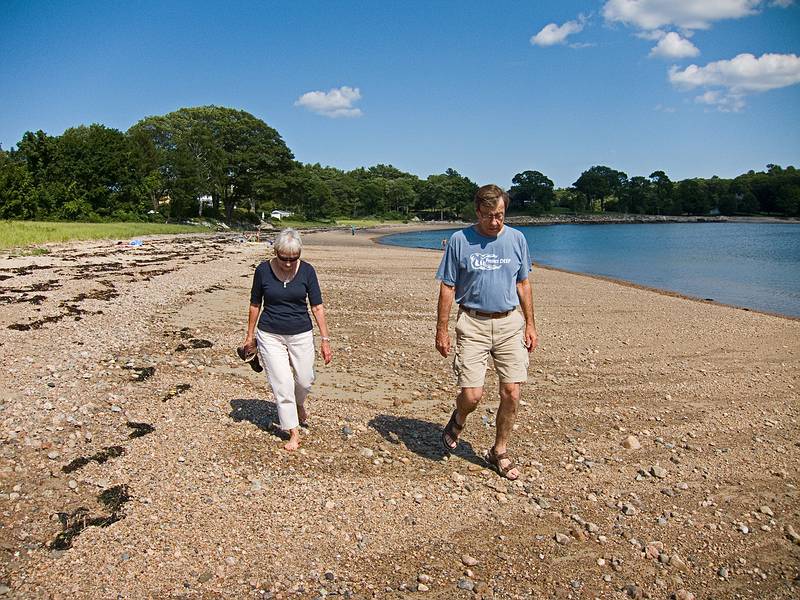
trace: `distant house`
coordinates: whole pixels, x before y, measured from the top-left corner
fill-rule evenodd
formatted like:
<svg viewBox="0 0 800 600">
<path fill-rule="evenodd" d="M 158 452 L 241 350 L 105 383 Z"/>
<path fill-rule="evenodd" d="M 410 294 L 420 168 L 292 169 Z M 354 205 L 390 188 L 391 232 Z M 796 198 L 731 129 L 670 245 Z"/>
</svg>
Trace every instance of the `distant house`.
<svg viewBox="0 0 800 600">
<path fill-rule="evenodd" d="M 291 216 L 295 213 L 288 211 L 279 210 L 275 209 L 270 214 L 270 218 L 280 220 Z"/>
</svg>

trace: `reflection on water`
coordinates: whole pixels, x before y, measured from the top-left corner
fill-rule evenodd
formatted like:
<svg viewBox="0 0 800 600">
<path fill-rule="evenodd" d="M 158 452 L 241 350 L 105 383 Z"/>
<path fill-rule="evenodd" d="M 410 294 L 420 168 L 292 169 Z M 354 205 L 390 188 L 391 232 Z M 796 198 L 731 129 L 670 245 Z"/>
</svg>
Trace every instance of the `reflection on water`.
<svg viewBox="0 0 800 600">
<path fill-rule="evenodd" d="M 589 225 L 560 225 L 520 228 L 528 241 L 534 262 L 563 269 L 611 277 L 729 304 L 800 317 L 800 225 L 776 223 L 670 223 L 664 224 Z M 441 249 L 441 242 L 455 229 L 391 235 L 381 239 L 384 244 Z"/>
</svg>

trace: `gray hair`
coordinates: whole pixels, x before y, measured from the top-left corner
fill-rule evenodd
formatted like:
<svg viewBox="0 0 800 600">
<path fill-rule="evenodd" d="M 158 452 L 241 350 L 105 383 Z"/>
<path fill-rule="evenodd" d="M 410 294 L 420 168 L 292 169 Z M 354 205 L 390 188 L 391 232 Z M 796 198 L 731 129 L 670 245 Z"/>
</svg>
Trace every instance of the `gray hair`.
<svg viewBox="0 0 800 600">
<path fill-rule="evenodd" d="M 285 254 L 299 254 L 302 250 L 302 246 L 303 246 L 300 234 L 298 231 L 292 228 L 285 228 L 277 235 L 273 245 L 275 252 Z"/>
</svg>

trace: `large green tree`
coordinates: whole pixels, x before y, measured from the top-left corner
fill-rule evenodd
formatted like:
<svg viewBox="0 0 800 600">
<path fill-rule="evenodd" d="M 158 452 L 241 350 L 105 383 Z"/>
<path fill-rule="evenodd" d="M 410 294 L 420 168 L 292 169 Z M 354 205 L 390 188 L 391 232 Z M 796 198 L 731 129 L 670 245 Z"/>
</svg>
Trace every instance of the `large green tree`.
<svg viewBox="0 0 800 600">
<path fill-rule="evenodd" d="M 194 197 L 211 194 L 215 206 L 224 205 L 226 221 L 231 222 L 234 207 L 237 203 L 249 203 L 270 188 L 270 181 L 279 178 L 294 167 L 293 156 L 279 134 L 261 120 L 246 112 L 218 106 L 204 106 L 182 109 L 160 117 L 151 117 L 144 119 L 132 127 L 129 134 L 148 138 L 163 155 L 162 171 L 165 182 L 174 182 L 181 178 L 194 180 Z M 193 164 L 185 164 L 182 172 L 170 172 L 170 162 L 179 152 Z"/>
<path fill-rule="evenodd" d="M 583 172 L 577 181 L 572 185 L 587 198 L 590 203 L 599 202 L 600 210 L 605 210 L 605 202 L 610 196 L 617 197 L 627 180 L 627 176 L 624 172 L 618 171 L 606 166 L 594 166 Z"/>
<path fill-rule="evenodd" d="M 520 206 L 522 210 L 527 210 L 537 215 L 550 209 L 555 198 L 553 181 L 538 171 L 528 170 L 517 174 L 512 179 L 512 185 L 509 191 L 509 195 L 513 202 Z"/>
</svg>

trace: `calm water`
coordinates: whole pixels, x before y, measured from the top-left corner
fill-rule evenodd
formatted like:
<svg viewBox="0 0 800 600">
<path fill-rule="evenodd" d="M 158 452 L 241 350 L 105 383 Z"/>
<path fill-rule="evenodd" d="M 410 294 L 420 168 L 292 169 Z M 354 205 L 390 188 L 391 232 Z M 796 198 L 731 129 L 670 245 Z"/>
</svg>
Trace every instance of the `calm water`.
<svg viewBox="0 0 800 600">
<path fill-rule="evenodd" d="M 519 228 L 527 239 L 534 262 L 568 270 L 606 276 L 729 304 L 800 317 L 800 224 L 705 223 L 701 224 L 558 225 Z M 386 236 L 382 243 L 412 247 L 441 248 L 441 241 L 455 229 Z"/>
</svg>

